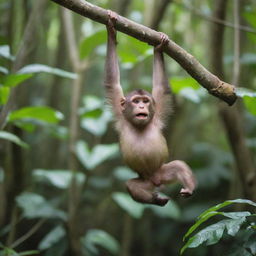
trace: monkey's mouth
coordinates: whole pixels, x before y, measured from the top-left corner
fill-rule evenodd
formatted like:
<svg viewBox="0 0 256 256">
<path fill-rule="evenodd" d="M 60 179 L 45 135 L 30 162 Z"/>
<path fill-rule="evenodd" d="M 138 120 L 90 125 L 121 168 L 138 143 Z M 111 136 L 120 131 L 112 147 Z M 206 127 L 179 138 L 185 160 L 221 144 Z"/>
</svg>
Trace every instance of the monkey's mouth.
<svg viewBox="0 0 256 256">
<path fill-rule="evenodd" d="M 138 113 L 137 115 L 136 113 L 136 118 L 142 120 L 147 119 L 148 115 L 147 113 Z"/>
</svg>

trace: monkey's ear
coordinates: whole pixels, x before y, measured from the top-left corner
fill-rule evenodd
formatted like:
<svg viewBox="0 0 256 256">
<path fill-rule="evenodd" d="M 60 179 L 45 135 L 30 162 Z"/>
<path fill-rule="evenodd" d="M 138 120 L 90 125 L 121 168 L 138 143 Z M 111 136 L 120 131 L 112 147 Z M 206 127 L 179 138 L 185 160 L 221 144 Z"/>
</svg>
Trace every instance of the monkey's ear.
<svg viewBox="0 0 256 256">
<path fill-rule="evenodd" d="M 125 107 L 124 107 L 126 100 L 123 96 L 120 101 L 122 111 L 123 110 L 124 110 Z"/>
</svg>

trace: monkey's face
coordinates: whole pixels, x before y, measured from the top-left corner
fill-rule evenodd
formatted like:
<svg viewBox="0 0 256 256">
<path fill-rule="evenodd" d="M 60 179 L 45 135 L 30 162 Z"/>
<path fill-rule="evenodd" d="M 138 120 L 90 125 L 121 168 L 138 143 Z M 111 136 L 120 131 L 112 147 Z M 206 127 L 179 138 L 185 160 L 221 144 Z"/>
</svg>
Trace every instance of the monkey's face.
<svg viewBox="0 0 256 256">
<path fill-rule="evenodd" d="M 137 128 L 143 128 L 150 123 L 155 113 L 154 106 L 153 98 L 148 96 L 149 95 L 135 95 L 130 98 L 128 98 L 121 103 L 123 110 L 124 117 L 133 125 Z"/>
</svg>

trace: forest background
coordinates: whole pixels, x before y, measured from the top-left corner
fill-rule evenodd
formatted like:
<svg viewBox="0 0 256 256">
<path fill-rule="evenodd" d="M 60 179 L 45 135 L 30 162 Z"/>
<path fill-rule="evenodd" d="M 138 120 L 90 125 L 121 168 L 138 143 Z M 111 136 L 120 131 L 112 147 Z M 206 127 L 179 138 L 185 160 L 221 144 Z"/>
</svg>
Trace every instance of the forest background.
<svg viewBox="0 0 256 256">
<path fill-rule="evenodd" d="M 236 86 L 237 102 L 231 106 L 211 95 L 178 64 L 168 56 L 165 57 L 170 84 L 174 96 L 172 114 L 165 132 L 172 159 L 184 160 L 191 166 L 198 180 L 198 186 L 194 196 L 186 200 L 178 196 L 180 185 L 169 186 L 166 192 L 173 199 L 164 208 L 135 203 L 126 192 L 124 182 L 135 175 L 123 162 L 119 151 L 117 134 L 113 128 L 112 115 L 104 100 L 103 79 L 106 50 L 106 30 L 104 25 L 81 16 L 51 1 L 43 0 L 0 0 L 0 156 L 0 255 L 39 255 L 52 256 L 111 255 L 134 256 L 177 255 L 181 252 L 189 256 L 244 255 L 256 255 L 255 215 L 256 187 L 256 46 L 256 5 L 254 0 L 160 0 L 135 1 L 131 0 L 98 0 L 91 3 L 103 8 L 114 10 L 120 15 L 158 31 L 163 31 L 175 42 L 196 58 L 204 67 L 224 81 Z M 152 89 L 152 46 L 118 31 L 118 54 L 120 59 L 122 87 L 127 91 L 137 88 Z M 219 212 L 220 207 L 229 205 L 228 212 Z M 196 220 L 197 225 L 188 232 L 184 242 L 183 237 Z M 210 207 L 222 202 L 226 203 L 206 211 Z M 227 201 L 240 198 L 248 200 Z M 201 232 L 196 230 L 200 226 Z"/>
</svg>

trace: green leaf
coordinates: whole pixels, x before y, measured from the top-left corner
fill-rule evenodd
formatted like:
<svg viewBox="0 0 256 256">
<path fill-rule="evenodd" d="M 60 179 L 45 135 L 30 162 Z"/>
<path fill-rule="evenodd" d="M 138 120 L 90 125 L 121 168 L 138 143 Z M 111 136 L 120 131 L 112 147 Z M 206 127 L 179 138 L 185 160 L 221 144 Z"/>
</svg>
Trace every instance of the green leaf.
<svg viewBox="0 0 256 256">
<path fill-rule="evenodd" d="M 155 205 L 149 205 L 145 207 L 148 208 L 152 210 L 155 214 L 162 218 L 169 218 L 177 220 L 180 219 L 181 213 L 179 206 L 173 201 L 169 201 L 164 207 L 160 207 Z"/>
<path fill-rule="evenodd" d="M 199 232 L 189 239 L 187 243 L 185 244 L 181 250 L 180 254 L 184 254 L 182 253 L 188 248 L 193 248 L 197 247 L 207 241 L 207 245 L 211 245 L 216 243 L 222 238 L 225 228 L 229 234 L 233 236 L 238 232 L 242 224 L 246 221 L 246 217 L 241 217 L 243 218 L 232 220 L 234 219 L 229 219 L 220 221 L 217 223 L 209 226 Z"/>
<path fill-rule="evenodd" d="M 201 90 L 196 90 L 190 87 L 185 87 L 187 88 L 184 88 L 179 91 L 179 95 L 180 95 L 185 98 L 195 103 L 199 103 L 201 100 L 199 93 L 197 93 Z"/>
<path fill-rule="evenodd" d="M 120 58 L 123 67 L 126 68 L 130 68 L 134 67 L 135 64 L 144 60 L 148 57 L 151 56 L 153 52 L 152 47 L 132 37 L 121 34 L 118 34 L 118 42 L 120 42 L 118 46 L 118 55 Z"/>
<path fill-rule="evenodd" d="M 203 217 L 203 216 L 208 214 L 209 212 L 213 212 L 218 210 L 226 206 L 236 203 L 242 203 L 251 205 L 255 207 L 256 207 L 256 203 L 253 202 L 253 201 L 245 199 L 236 199 L 234 200 L 228 200 L 224 202 L 210 208 L 203 212 L 198 218 L 199 219 Z"/>
<path fill-rule="evenodd" d="M 95 167 L 103 162 L 108 159 L 113 157 L 118 153 L 119 149 L 118 144 L 97 145 L 90 151 L 88 146 L 85 142 L 81 141 L 79 141 L 76 146 L 76 154 L 81 163 L 85 166 L 84 167 L 90 170 L 94 169 Z"/>
<path fill-rule="evenodd" d="M 15 111 L 11 112 L 9 116 L 8 121 L 11 122 L 19 120 L 36 120 L 44 122 L 53 124 L 57 124 L 59 121 L 63 119 L 63 114 L 49 107 L 45 106 L 35 106 L 33 107 L 25 107 Z"/>
<path fill-rule="evenodd" d="M 66 214 L 64 212 L 57 209 L 49 203 L 40 195 L 34 193 L 24 192 L 16 198 L 17 205 L 22 209 L 23 213 L 24 216 L 29 219 L 38 218 L 59 218 L 65 221 L 67 218 Z"/>
<path fill-rule="evenodd" d="M 86 234 L 81 240 L 82 243 L 85 248 L 90 251 L 95 253 L 96 252 L 97 254 L 97 248 L 94 246 L 100 246 L 102 247 L 111 253 L 115 255 L 116 255 L 119 253 L 120 249 L 120 247 L 116 239 L 106 232 L 102 230 L 96 229 L 90 229 Z"/>
<path fill-rule="evenodd" d="M 66 234 L 66 232 L 62 225 L 61 227 L 60 225 L 55 227 L 41 240 L 41 241 L 38 246 L 39 249 L 41 250 L 45 250 L 50 248 L 55 244 L 61 240 Z"/>
<path fill-rule="evenodd" d="M 15 57 L 10 54 L 10 47 L 7 45 L 3 45 L 1 46 L 0 47 L 0 56 L 13 61 L 15 58 Z"/>
<path fill-rule="evenodd" d="M 186 77 L 174 77 L 170 79 L 170 83 L 171 83 L 172 90 L 174 94 L 178 94 L 182 89 L 187 88 L 191 88 L 195 90 L 201 89 L 200 88 L 200 87 L 196 80 L 192 79 L 194 78 Z"/>
<path fill-rule="evenodd" d="M 81 111 L 79 111 L 82 116 L 83 114 L 94 110 L 101 109 L 103 106 L 103 100 L 102 100 L 99 98 L 93 95 L 88 95 L 84 97 L 83 98 L 83 103 L 84 107 L 79 110 Z"/>
<path fill-rule="evenodd" d="M 77 74 L 65 71 L 61 69 L 55 68 L 50 67 L 45 65 L 39 64 L 30 64 L 32 65 L 28 65 L 19 70 L 18 73 L 22 74 L 35 73 L 39 73 L 43 72 L 44 73 L 48 73 L 60 76 L 66 78 L 72 79 L 76 79 L 77 78 Z"/>
<path fill-rule="evenodd" d="M 37 169 L 33 171 L 33 176 L 39 181 L 46 181 L 52 185 L 58 188 L 63 189 L 67 189 L 70 185 L 72 177 L 72 175 L 71 171 L 67 170 L 51 170 Z M 79 184 L 83 184 L 85 180 L 85 176 L 84 174 L 80 172 L 81 173 L 76 173 L 76 180 Z"/>
<path fill-rule="evenodd" d="M 9 71 L 7 68 L 0 66 L 0 73 L 2 73 L 6 75 L 10 72 Z"/>
<path fill-rule="evenodd" d="M 114 171 L 114 176 L 118 179 L 122 181 L 126 181 L 133 178 L 137 177 L 137 174 L 129 168 L 125 166 L 120 166 L 122 167 L 117 167 Z"/>
<path fill-rule="evenodd" d="M 234 219 L 234 220 L 239 219 L 250 216 L 252 214 L 249 212 L 227 212 L 229 213 L 223 212 L 211 211 L 204 214 L 202 216 L 202 214 L 198 217 L 198 221 L 192 226 L 190 228 L 186 234 L 185 235 L 183 239 L 183 240 L 187 237 L 199 227 L 199 226 L 210 218 L 217 215 L 221 215 L 226 217 Z"/>
<path fill-rule="evenodd" d="M 115 192 L 117 193 L 113 193 L 112 197 L 117 204 L 125 211 L 131 216 L 138 219 L 142 217 L 143 212 L 145 208 L 146 207 L 142 204 L 135 202 L 127 193 Z"/>
<path fill-rule="evenodd" d="M 22 74 L 16 73 L 18 74 L 12 74 L 5 76 L 3 81 L 3 85 L 9 87 L 14 87 L 18 85 L 28 79 L 32 77 L 34 75 L 32 74 Z"/>
<path fill-rule="evenodd" d="M 0 105 L 2 105 L 6 104 L 9 98 L 10 92 L 10 88 L 6 87 L 2 87 L 4 86 L 0 87 Z"/>
<path fill-rule="evenodd" d="M 80 58 L 83 59 L 89 56 L 90 53 L 98 46 L 105 43 L 107 39 L 107 37 L 106 30 L 104 29 L 99 31 L 98 31 L 94 33 L 90 36 L 85 38 L 81 43 L 80 46 Z"/>
<path fill-rule="evenodd" d="M 251 114 L 256 116 L 256 97 L 251 97 L 245 96 L 243 97 L 245 105 L 247 109 Z"/>
<path fill-rule="evenodd" d="M 198 217 L 199 219 L 195 224 L 191 226 L 185 235 L 184 234 L 183 240 L 184 242 L 185 238 L 186 238 L 198 228 L 199 226 L 210 218 L 216 215 L 219 215 L 220 213 L 215 211 L 212 211 L 208 212 L 201 217 Z"/>
<path fill-rule="evenodd" d="M 28 144 L 27 144 L 20 139 L 20 138 L 13 134 L 5 131 L 0 131 L 0 139 L 3 139 L 8 140 L 24 148 L 28 148 L 29 147 Z"/>
<path fill-rule="evenodd" d="M 112 114 L 110 110 L 107 109 L 106 108 L 98 118 L 97 115 L 99 112 L 97 113 L 95 109 L 94 112 L 95 117 L 86 117 L 86 113 L 83 117 L 81 121 L 81 127 L 88 131 L 94 135 L 97 136 L 101 136 L 106 132 L 108 123 L 112 120 Z M 91 114 L 92 114 L 92 112 L 88 112 Z"/>
</svg>

